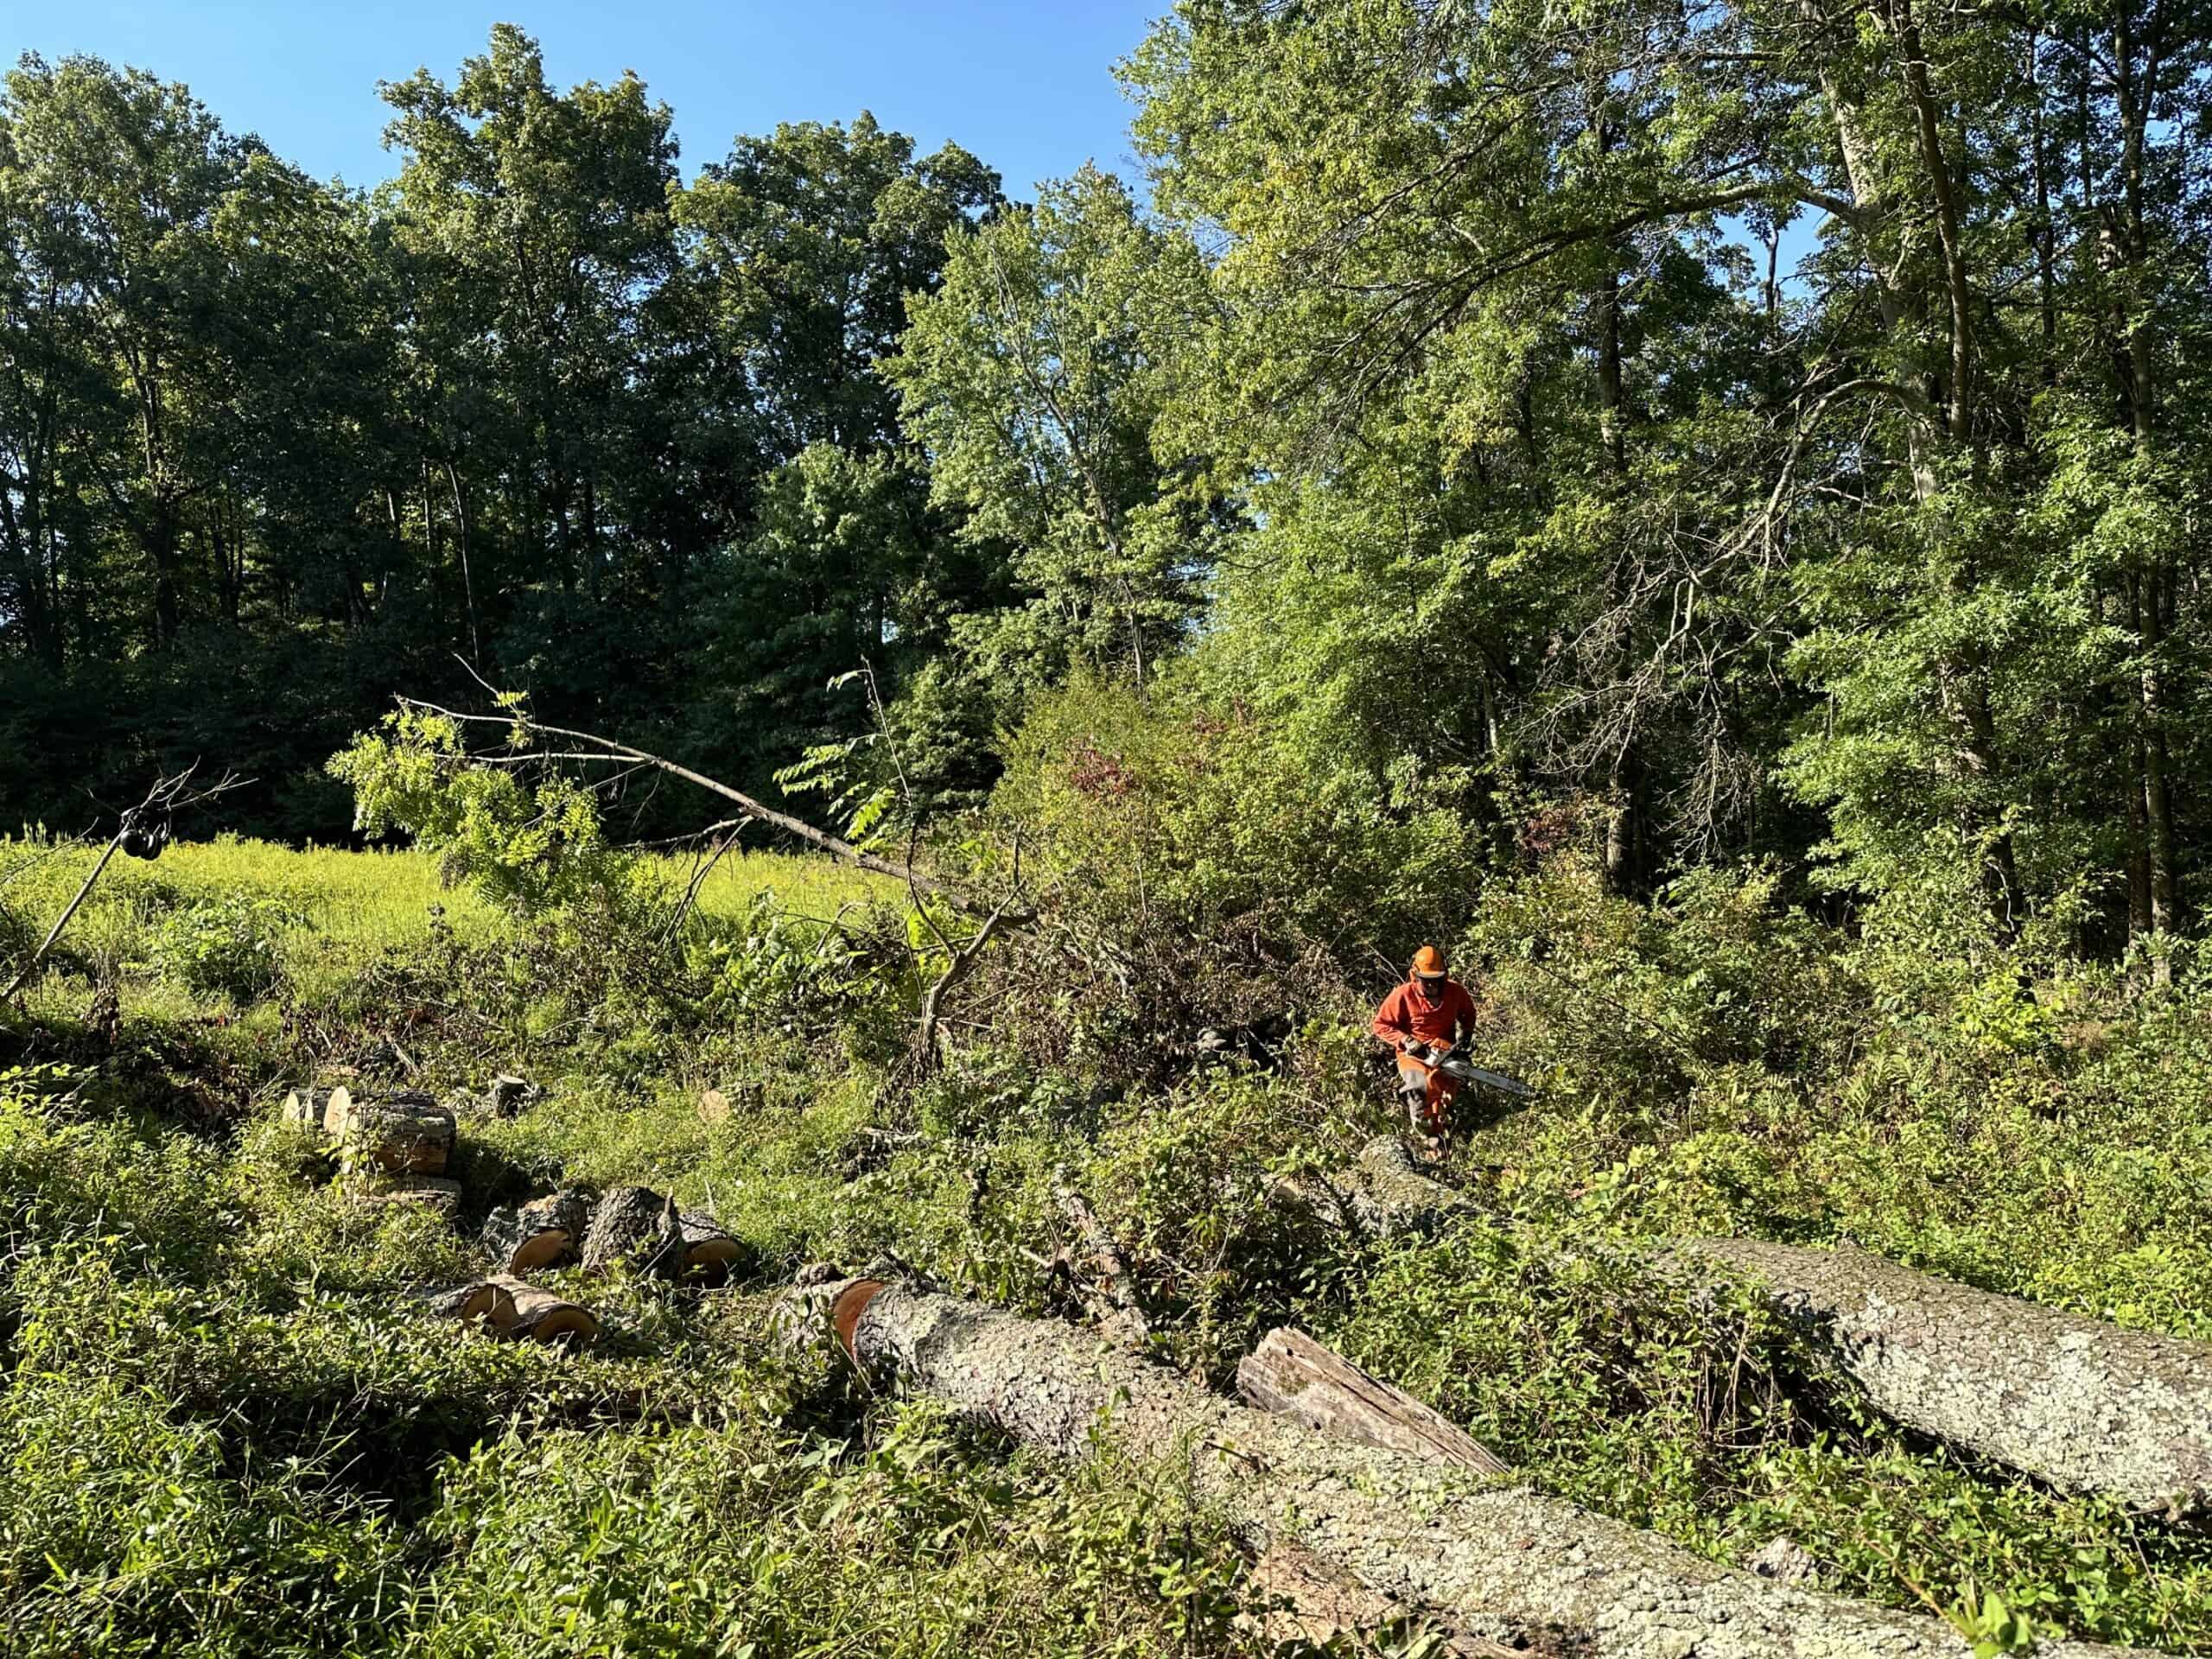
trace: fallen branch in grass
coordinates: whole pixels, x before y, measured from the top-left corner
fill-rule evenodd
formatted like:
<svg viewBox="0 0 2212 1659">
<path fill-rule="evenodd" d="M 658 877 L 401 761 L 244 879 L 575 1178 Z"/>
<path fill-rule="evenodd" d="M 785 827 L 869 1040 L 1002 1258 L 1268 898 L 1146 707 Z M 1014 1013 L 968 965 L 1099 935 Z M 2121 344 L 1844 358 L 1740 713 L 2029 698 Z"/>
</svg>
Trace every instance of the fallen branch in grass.
<svg viewBox="0 0 2212 1659">
<path fill-rule="evenodd" d="M 155 857 L 168 838 L 168 823 L 172 815 L 251 782 L 227 772 L 213 785 L 195 791 L 189 786 L 198 763 L 179 773 L 160 778 L 137 806 L 125 810 L 91 871 L 45 937 L 0 992 L 0 1000 L 11 1000 L 35 973 L 92 889 L 119 848 L 149 858 Z"/>
</svg>

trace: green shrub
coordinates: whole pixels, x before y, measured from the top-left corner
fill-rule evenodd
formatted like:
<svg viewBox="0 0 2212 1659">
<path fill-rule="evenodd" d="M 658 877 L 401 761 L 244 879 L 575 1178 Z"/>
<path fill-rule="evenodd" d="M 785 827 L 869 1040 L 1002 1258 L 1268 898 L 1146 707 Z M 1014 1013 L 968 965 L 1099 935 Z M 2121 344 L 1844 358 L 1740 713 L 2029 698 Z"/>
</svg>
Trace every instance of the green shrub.
<svg viewBox="0 0 2212 1659">
<path fill-rule="evenodd" d="M 286 934 L 308 927 L 308 918 L 278 901 L 240 894 L 192 903 L 169 912 L 156 925 L 150 950 L 156 969 L 199 995 L 226 996 L 242 1006 L 267 994 L 281 976 L 281 944 Z"/>
</svg>

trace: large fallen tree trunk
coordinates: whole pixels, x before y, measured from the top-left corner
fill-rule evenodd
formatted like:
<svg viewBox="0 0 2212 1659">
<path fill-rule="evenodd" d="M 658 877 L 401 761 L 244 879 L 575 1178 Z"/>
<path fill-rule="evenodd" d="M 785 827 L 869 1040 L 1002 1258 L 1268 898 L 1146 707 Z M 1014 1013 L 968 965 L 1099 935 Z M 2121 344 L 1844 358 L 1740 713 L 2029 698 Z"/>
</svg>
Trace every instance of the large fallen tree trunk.
<svg viewBox="0 0 2212 1659">
<path fill-rule="evenodd" d="M 2138 1506 L 2183 1513 L 2212 1507 L 2212 1346 L 2092 1321 L 2012 1297 L 1976 1290 L 1914 1271 L 1849 1245 L 1828 1251 L 1732 1238 L 1678 1246 L 1676 1255 L 1756 1281 L 1783 1314 L 1802 1323 L 1879 1410 L 1904 1425 L 2068 1490 L 2112 1494 Z"/>
<path fill-rule="evenodd" d="M 849 1281 L 793 1294 L 825 1310 L 847 1351 L 865 1370 L 895 1374 L 967 1416 L 1063 1457 L 1081 1458 L 1101 1435 L 1130 1458 L 1186 1471 L 1197 1498 L 1218 1508 L 1256 1552 L 1289 1543 L 1390 1601 L 1433 1612 L 1459 1631 L 1508 1643 L 1571 1643 L 1604 1659 L 1897 1659 L 1961 1654 L 1962 1639 L 1942 1622 L 1774 1583 L 1708 1561 L 1658 1538 L 1522 1487 L 1316 1433 L 1291 1421 L 1231 1404 L 1065 1325 L 1020 1319 L 943 1296 L 871 1281 Z M 2040 1649 L 2049 1659 L 2113 1651 L 2057 1642 Z"/>
</svg>

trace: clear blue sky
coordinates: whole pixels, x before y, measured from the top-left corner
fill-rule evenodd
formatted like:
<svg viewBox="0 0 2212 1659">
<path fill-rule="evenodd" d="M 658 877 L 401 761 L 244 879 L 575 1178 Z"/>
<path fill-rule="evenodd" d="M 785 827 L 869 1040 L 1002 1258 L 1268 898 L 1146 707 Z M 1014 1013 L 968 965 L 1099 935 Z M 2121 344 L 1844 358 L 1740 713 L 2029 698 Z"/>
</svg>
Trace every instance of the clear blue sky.
<svg viewBox="0 0 2212 1659">
<path fill-rule="evenodd" d="M 724 155 L 734 134 L 768 132 L 779 120 L 849 120 L 864 108 L 929 149 L 953 138 L 1003 173 L 1009 193 L 1027 197 L 1038 178 L 1068 174 L 1087 160 L 1128 171 L 1128 105 L 1109 72 L 1170 0 L 0 0 L 0 54 L 84 52 L 184 81 L 232 130 L 257 132 L 274 150 L 319 176 L 371 185 L 395 170 L 395 158 L 379 146 L 385 113 L 374 86 L 424 67 L 449 79 L 463 57 L 482 50 L 493 22 L 513 21 L 541 41 L 550 79 L 561 86 L 635 70 L 673 111 L 685 175 Z"/>
</svg>

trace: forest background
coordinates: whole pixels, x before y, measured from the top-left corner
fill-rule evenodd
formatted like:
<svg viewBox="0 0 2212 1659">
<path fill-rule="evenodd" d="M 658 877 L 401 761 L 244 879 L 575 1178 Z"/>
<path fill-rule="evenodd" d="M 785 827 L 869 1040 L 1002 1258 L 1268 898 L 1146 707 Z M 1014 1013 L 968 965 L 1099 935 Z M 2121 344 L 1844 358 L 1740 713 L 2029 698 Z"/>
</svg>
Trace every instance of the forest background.
<svg viewBox="0 0 2212 1659">
<path fill-rule="evenodd" d="M 1336 814 L 1332 856 L 1419 870 L 1424 908 L 1445 916 L 1529 833 L 1594 836 L 1617 890 L 1647 893 L 1684 868 L 1762 856 L 1850 902 L 1966 870 L 2003 931 L 2044 916 L 2094 953 L 2181 933 L 2204 836 L 2202 554 L 2205 29 L 2187 5 L 2037 9 L 2004 16 L 1777 8 L 1468 9 L 1439 3 L 1185 6 L 1123 64 L 1147 196 L 1093 168 L 1013 202 L 986 162 L 951 145 L 928 156 L 873 121 L 783 126 L 680 178 L 667 111 L 634 76 L 558 90 L 528 35 L 505 26 L 457 73 L 385 85 L 397 177 L 366 194 L 316 181 L 149 71 L 25 57 L 0 109 L 0 819 L 67 827 L 155 769 L 213 755 L 257 779 L 227 823 L 289 840 L 347 836 L 352 807 L 323 761 L 403 689 L 435 696 L 524 687 L 542 719 L 617 732 L 759 791 L 808 750 L 874 724 L 847 670 L 874 668 L 925 814 L 975 804 L 1071 683 L 1090 726 L 1132 721 L 1185 746 L 1230 721 L 1253 789 Z M 640 836 L 682 823 L 642 789 L 618 809 Z"/>
</svg>

